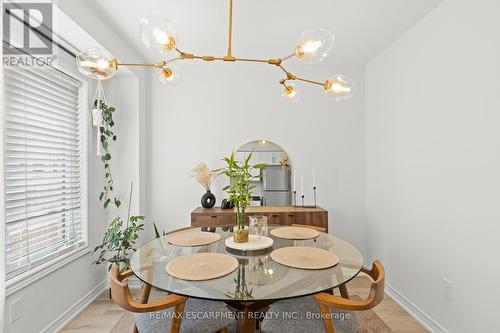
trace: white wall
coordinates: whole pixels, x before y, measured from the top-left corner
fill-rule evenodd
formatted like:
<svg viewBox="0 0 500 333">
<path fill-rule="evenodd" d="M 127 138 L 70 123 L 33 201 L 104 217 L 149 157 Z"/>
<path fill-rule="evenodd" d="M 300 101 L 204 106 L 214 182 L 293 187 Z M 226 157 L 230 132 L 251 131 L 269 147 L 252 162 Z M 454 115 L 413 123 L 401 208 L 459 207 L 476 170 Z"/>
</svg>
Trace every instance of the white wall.
<svg viewBox="0 0 500 333">
<path fill-rule="evenodd" d="M 468 1 L 464 0 L 447 0 L 366 66 L 366 209 L 370 256 L 380 258 L 386 266 L 388 283 L 432 319 L 450 332 L 498 332 L 499 267 L 497 261 L 499 252 L 500 150 L 500 83 L 499 2 L 495 0 Z M 452 302 L 441 297 L 441 277 L 452 280 Z"/>
<path fill-rule="evenodd" d="M 337 102 L 327 99 L 320 87 L 296 83 L 302 94 L 301 100 L 295 104 L 288 104 L 281 99 L 282 87 L 277 83 L 283 74 L 278 69 L 269 65 L 240 63 L 211 63 L 195 61 L 184 61 L 173 65 L 183 76 L 182 84 L 172 89 L 161 86 L 155 77 L 151 85 L 153 102 L 148 124 L 147 145 L 149 150 L 147 186 L 148 190 L 148 215 L 164 229 L 169 230 L 190 224 L 190 212 L 199 205 L 204 189 L 190 177 L 191 169 L 202 160 L 212 168 L 222 167 L 222 158 L 248 141 L 259 139 L 267 139 L 282 146 L 287 152 L 297 172 L 305 171 L 305 187 L 311 188 L 311 166 L 315 165 L 318 188 L 318 203 L 329 210 L 329 222 L 332 233 L 355 243 L 363 252 L 365 244 L 363 218 L 363 118 L 364 95 L 363 66 L 338 67 L 328 63 L 312 66 L 300 65 L 292 61 L 288 67 L 312 78 L 325 79 L 325 73 L 343 72 L 353 77 L 358 86 L 358 91 L 354 98 L 348 101 Z M 219 205 L 223 197 L 221 190 L 223 178 L 217 179 L 214 190 Z M 312 203 L 312 188 L 307 194 L 308 202 Z"/>
</svg>

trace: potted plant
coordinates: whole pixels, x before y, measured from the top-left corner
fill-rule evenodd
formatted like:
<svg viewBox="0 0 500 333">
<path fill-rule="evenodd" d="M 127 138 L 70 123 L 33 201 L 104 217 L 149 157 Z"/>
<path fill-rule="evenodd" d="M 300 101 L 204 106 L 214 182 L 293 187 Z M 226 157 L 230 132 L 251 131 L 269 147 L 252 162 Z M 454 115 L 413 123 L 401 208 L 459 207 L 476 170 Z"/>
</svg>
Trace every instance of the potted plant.
<svg viewBox="0 0 500 333">
<path fill-rule="evenodd" d="M 261 178 L 260 170 L 265 167 L 265 164 L 259 164 L 251 165 L 250 162 L 252 155 L 252 153 L 242 161 L 236 161 L 233 151 L 229 157 L 224 157 L 223 160 L 227 165 L 223 168 L 216 170 L 219 174 L 226 175 L 229 179 L 229 185 L 222 189 L 228 194 L 228 199 L 234 203 L 236 210 L 236 226 L 234 230 L 234 241 L 240 243 L 248 242 L 248 229 L 245 225 L 246 221 L 246 209 L 252 198 L 252 190 L 256 187 L 251 184 L 251 180 Z M 255 170 L 259 171 L 257 175 L 252 174 Z"/>
<path fill-rule="evenodd" d="M 135 243 L 138 238 L 138 233 L 144 229 L 144 223 L 143 225 L 144 216 L 131 216 L 125 225 L 122 217 L 116 217 L 109 226 L 103 238 L 102 243 L 95 248 L 93 254 L 98 254 L 97 259 L 92 263 L 96 264 L 109 263 L 108 270 L 110 270 L 113 264 L 117 264 L 120 267 L 121 271 L 128 269 L 130 264 L 130 251 L 136 251 Z"/>
</svg>

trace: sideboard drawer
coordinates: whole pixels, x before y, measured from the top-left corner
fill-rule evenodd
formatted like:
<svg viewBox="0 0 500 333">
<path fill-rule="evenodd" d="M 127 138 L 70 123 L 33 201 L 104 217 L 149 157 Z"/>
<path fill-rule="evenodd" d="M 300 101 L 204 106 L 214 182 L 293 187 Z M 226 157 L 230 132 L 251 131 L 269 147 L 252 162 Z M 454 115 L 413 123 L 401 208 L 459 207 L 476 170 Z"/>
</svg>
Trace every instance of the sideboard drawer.
<svg viewBox="0 0 500 333">
<path fill-rule="evenodd" d="M 192 214 L 191 221 L 191 226 L 209 226 L 226 225 L 230 225 L 235 224 L 235 220 L 233 214 Z"/>
<path fill-rule="evenodd" d="M 280 225 L 285 224 L 284 218 L 284 214 L 282 213 L 266 213 L 268 214 L 263 214 L 268 217 L 268 224 L 278 224 Z"/>
</svg>

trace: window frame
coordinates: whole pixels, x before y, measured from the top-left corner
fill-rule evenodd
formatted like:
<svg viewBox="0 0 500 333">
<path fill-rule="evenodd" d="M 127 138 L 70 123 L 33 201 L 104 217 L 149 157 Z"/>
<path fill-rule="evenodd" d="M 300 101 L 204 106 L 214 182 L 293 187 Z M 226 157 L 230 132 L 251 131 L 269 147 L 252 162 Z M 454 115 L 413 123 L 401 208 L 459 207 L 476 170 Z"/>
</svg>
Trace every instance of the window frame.
<svg viewBox="0 0 500 333">
<path fill-rule="evenodd" d="M 90 160 L 91 128 L 89 128 L 89 113 L 88 115 L 90 92 L 90 81 L 77 71 L 74 57 L 54 44 L 54 53 L 56 60 L 53 65 L 54 68 L 82 83 L 79 90 L 80 134 L 81 147 L 80 152 L 80 186 L 82 242 L 76 245 L 76 248 L 49 255 L 50 258 L 31 267 L 17 275 L 7 278 L 6 271 L 4 276 L 6 284 L 6 296 L 13 294 L 28 285 L 72 262 L 85 255 L 89 254 L 91 250 L 90 245 L 92 241 L 91 236 L 89 197 L 89 191 L 90 185 L 89 178 Z M 4 203 L 5 190 L 4 183 L 2 180 L 2 207 Z M 4 155 L 4 138 L 2 134 L 1 138 L 2 150 L 2 155 Z M 3 75 L 2 69 L 2 94 L 5 94 Z M 1 125 L 5 127 L 5 118 L 2 114 L 3 121 Z M 2 161 L 2 170 L 5 163 L 5 155 Z M 5 230 L 6 224 L 1 227 Z M 4 246 L 3 253 L 7 250 Z"/>
</svg>

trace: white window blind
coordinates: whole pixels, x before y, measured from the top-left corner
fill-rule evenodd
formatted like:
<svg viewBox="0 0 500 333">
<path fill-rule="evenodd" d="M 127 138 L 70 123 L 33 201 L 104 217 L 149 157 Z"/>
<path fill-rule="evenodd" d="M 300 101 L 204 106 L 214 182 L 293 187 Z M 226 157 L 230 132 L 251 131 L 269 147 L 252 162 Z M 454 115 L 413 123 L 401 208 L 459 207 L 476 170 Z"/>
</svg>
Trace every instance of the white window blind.
<svg viewBox="0 0 500 333">
<path fill-rule="evenodd" d="M 75 248 L 83 244 L 86 236 L 82 224 L 82 212 L 81 181 L 82 169 L 80 117 L 79 107 L 81 82 L 55 68 L 50 67 L 38 68 L 22 68 L 4 68 L 5 109 L 4 138 L 4 165 L 6 249 L 6 270 L 8 279 Z"/>
</svg>

